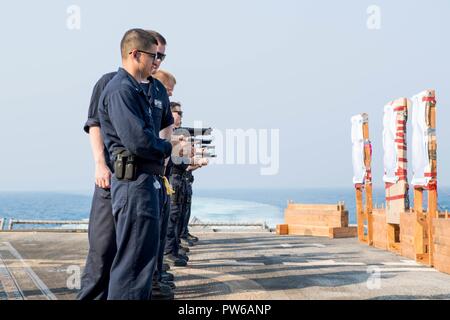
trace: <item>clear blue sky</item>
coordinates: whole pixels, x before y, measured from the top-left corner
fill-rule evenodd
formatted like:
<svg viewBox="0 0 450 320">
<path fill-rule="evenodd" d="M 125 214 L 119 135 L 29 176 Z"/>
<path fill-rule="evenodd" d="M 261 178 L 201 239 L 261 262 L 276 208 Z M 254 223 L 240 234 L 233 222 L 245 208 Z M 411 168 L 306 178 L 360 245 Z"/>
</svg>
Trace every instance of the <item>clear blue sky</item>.
<svg viewBox="0 0 450 320">
<path fill-rule="evenodd" d="M 380 185 L 382 176 L 382 114 L 384 104 L 394 98 L 413 95 L 427 88 L 436 88 L 438 103 L 438 170 L 440 185 L 450 185 L 450 72 L 448 32 L 450 28 L 450 1 L 380 1 L 376 0 L 330 1 L 267 0 L 187 1 L 3 1 L 0 13 L 1 52 L 2 70 L 0 74 L 0 107 L 1 167 L 0 190 L 92 190 L 93 166 L 88 137 L 82 130 L 93 85 L 102 74 L 116 69 L 119 65 L 119 42 L 124 32 L 132 26 L 159 30 L 168 40 L 167 59 L 162 66 L 176 75 L 178 82 L 174 98 L 182 102 L 186 111 L 185 124 L 190 125 L 195 119 L 220 129 L 232 128 L 280 129 L 280 174 L 262 177 L 258 165 L 212 166 L 197 173 L 196 187 L 232 188 L 237 187 L 287 188 L 352 186 L 350 130 L 350 116 L 362 112 L 369 112 L 371 134 L 374 147 L 374 181 Z M 81 30 L 70 30 L 66 27 L 67 7 L 77 4 L 81 10 Z M 367 7 L 373 4 L 381 8 L 381 30 L 367 29 Z"/>
</svg>

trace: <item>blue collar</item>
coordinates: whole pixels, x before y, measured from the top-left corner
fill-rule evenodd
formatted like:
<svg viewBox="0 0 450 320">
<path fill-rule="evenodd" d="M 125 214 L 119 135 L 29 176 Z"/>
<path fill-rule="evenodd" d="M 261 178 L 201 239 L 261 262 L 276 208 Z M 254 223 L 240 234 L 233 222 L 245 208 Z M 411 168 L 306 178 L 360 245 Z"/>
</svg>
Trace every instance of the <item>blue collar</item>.
<svg viewBox="0 0 450 320">
<path fill-rule="evenodd" d="M 135 88 L 137 92 L 143 92 L 143 90 L 139 83 L 138 83 L 132 75 L 127 72 L 124 68 L 120 67 L 119 68 L 117 73 L 122 76 L 125 76 L 128 81 L 130 82 L 129 84 Z"/>
</svg>

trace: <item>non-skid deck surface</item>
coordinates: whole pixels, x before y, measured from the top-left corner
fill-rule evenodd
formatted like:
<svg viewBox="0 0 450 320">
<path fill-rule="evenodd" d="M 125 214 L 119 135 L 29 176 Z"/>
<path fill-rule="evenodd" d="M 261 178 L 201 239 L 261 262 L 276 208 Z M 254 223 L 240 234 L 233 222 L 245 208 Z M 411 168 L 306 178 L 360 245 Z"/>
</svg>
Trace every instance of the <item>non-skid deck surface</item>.
<svg viewBox="0 0 450 320">
<path fill-rule="evenodd" d="M 333 239 L 309 237 L 281 236 L 266 232 L 244 233 L 229 232 L 198 233 L 200 241 L 191 249 L 189 267 L 170 269 L 176 276 L 176 299 L 450 299 L 450 276 L 388 252 L 368 247 L 359 243 L 354 239 Z M 88 246 L 86 233 L 13 232 L 0 234 L 0 299 L 75 299 Z"/>
</svg>

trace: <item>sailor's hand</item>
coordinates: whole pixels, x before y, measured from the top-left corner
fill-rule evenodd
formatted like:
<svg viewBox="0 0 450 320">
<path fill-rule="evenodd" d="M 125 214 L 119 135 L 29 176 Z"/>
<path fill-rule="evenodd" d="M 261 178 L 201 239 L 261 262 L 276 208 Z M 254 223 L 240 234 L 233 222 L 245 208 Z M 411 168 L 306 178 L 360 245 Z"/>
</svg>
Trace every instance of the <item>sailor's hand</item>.
<svg viewBox="0 0 450 320">
<path fill-rule="evenodd" d="M 203 158 L 193 158 L 193 165 L 196 165 L 200 167 L 207 165 L 209 163 L 208 160 L 209 159 Z"/>
<path fill-rule="evenodd" d="M 199 160 L 199 164 L 200 166 L 204 166 L 208 165 L 209 161 L 207 158 L 200 158 Z"/>
<path fill-rule="evenodd" d="M 107 165 L 103 163 L 101 164 L 97 164 L 95 167 L 95 182 L 98 187 L 106 189 L 109 189 L 110 187 L 111 172 Z"/>
<path fill-rule="evenodd" d="M 176 144 L 180 142 L 187 141 L 188 141 L 188 138 L 183 135 L 173 135 L 171 139 L 172 144 Z"/>
<path fill-rule="evenodd" d="M 190 142 L 186 141 L 182 141 L 177 145 L 178 155 L 179 157 L 183 157 L 190 154 L 192 152 L 191 149 L 192 148 Z"/>
<path fill-rule="evenodd" d="M 190 154 L 192 154 L 193 150 L 192 144 L 188 141 L 185 140 L 178 142 L 176 146 L 173 149 L 173 154 L 179 157 L 189 157 Z"/>
</svg>

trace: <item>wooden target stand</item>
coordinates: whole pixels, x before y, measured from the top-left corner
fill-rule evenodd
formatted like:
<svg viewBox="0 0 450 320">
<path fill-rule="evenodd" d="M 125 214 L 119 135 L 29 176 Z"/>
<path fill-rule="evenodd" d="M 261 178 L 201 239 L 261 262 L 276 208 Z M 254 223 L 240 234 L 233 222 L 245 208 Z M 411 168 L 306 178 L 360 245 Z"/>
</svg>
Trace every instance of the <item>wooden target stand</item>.
<svg viewBox="0 0 450 320">
<path fill-rule="evenodd" d="M 391 104 L 395 112 L 396 130 L 395 144 L 397 149 L 397 157 L 398 167 L 395 174 L 398 179 L 398 181 L 394 183 L 385 182 L 386 202 L 386 220 L 387 244 L 388 250 L 397 253 L 401 253 L 401 236 L 400 215 L 408 208 L 405 200 L 406 200 L 408 190 L 407 167 L 407 145 L 406 138 L 408 114 L 408 98 L 399 98 L 392 101 Z"/>
<path fill-rule="evenodd" d="M 437 199 L 437 153 L 436 155 L 437 146 L 435 130 L 436 130 L 436 103 L 434 90 L 428 90 L 427 96 L 423 98 L 426 103 L 426 120 L 429 127 L 428 138 L 428 151 L 431 171 L 430 180 L 427 186 L 416 186 L 414 189 L 414 211 L 416 216 L 415 233 L 415 241 L 416 261 L 432 266 L 433 264 L 433 219 L 438 216 Z M 427 210 L 424 212 L 423 204 L 424 192 L 428 192 Z"/>
<path fill-rule="evenodd" d="M 355 184 L 356 200 L 357 224 L 357 228 L 358 240 L 372 246 L 373 244 L 373 218 L 372 214 L 373 204 L 372 178 L 371 169 L 371 163 L 372 151 L 369 135 L 368 114 L 363 114 L 364 121 L 362 125 L 364 144 L 364 162 L 366 170 L 365 178 L 363 184 Z M 367 233 L 365 232 L 365 228 L 367 228 Z"/>
</svg>

